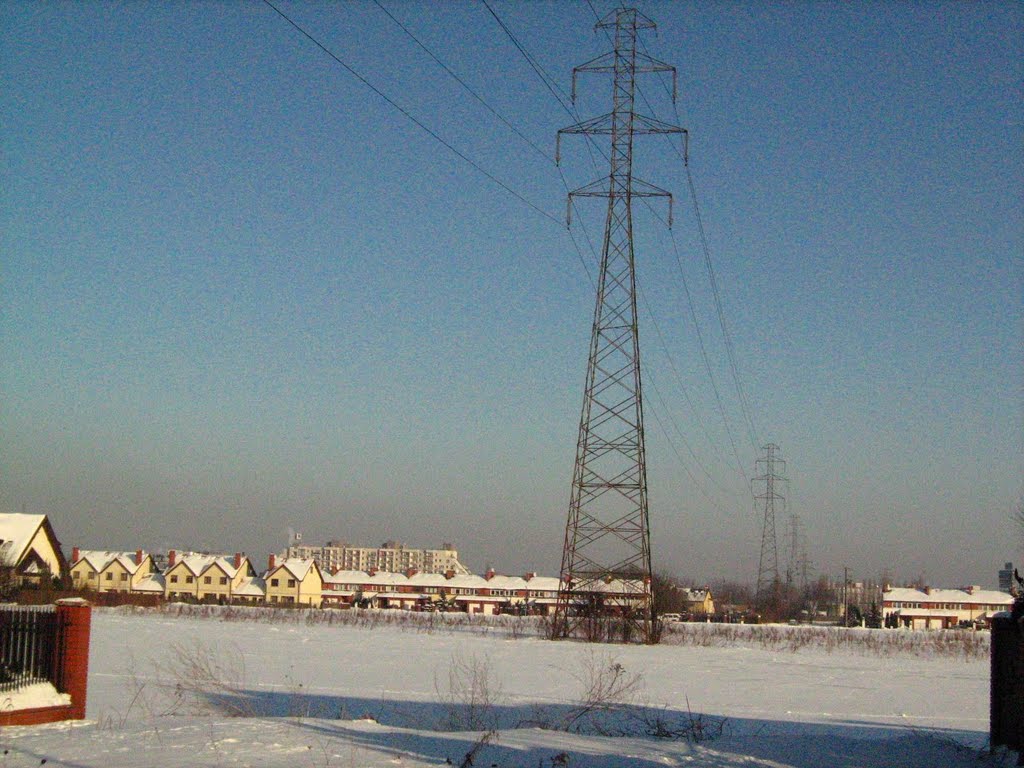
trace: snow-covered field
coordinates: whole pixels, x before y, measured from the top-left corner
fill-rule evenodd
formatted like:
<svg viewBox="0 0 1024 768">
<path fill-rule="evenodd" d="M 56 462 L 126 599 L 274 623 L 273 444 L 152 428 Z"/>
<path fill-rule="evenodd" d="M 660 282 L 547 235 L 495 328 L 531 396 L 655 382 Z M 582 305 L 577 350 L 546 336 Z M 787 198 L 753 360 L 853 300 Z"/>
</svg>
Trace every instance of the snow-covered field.
<svg viewBox="0 0 1024 768">
<path fill-rule="evenodd" d="M 84 768 L 220 766 L 355 767 L 466 765 L 506 768 L 569 767 L 742 766 L 975 766 L 986 763 L 989 664 L 983 653 L 955 654 L 901 650 L 882 655 L 865 646 L 780 643 L 768 648 L 751 633 L 724 642 L 635 646 L 602 646 L 454 630 L 319 625 L 97 610 L 94 614 L 87 719 L 84 723 L 5 729 L 0 734 L 0 767 L 45 765 Z"/>
</svg>

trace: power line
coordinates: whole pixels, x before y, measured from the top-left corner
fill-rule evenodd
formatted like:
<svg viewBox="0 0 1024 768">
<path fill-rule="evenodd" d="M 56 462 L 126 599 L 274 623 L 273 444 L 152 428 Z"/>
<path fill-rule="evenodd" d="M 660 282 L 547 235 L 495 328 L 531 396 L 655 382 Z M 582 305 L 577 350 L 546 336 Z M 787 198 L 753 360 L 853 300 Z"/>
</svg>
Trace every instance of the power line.
<svg viewBox="0 0 1024 768">
<path fill-rule="evenodd" d="M 382 91 L 313 36 L 269 0 L 262 0 L 265 4 L 332 59 L 392 107 L 427 134 L 481 174 L 518 200 L 557 225 L 562 226 L 561 221 L 524 197 L 459 150 L 414 116 L 407 110 Z"/>
<path fill-rule="evenodd" d="M 722 332 L 730 369 L 741 410 L 752 446 L 756 452 L 758 446 L 755 428 L 748 401 L 739 376 L 734 347 L 722 308 L 720 295 L 701 214 L 698 199 L 686 150 L 680 151 L 671 140 L 671 136 L 666 133 L 666 138 L 683 162 L 689 190 L 699 234 L 704 260 L 712 289 L 715 306 Z M 679 114 L 677 104 L 673 98 L 671 107 L 678 124 Z M 643 92 L 639 91 L 641 97 L 647 105 L 649 109 L 653 109 Z M 662 87 L 668 92 L 667 85 L 659 78 Z"/>
<path fill-rule="evenodd" d="M 411 32 L 408 28 L 377 0 L 373 0 L 374 4 L 382 11 L 448 74 L 482 105 L 514 133 L 548 161 L 554 164 L 554 158 L 548 154 L 534 142 L 522 133 L 506 118 L 494 108 Z"/>
<path fill-rule="evenodd" d="M 510 29 L 486 0 L 480 0 L 483 4 L 544 84 L 563 108 L 572 115 L 572 111 L 564 102 L 565 94 L 563 90 L 559 95 L 561 90 L 554 79 L 546 73 L 515 36 Z"/>
</svg>

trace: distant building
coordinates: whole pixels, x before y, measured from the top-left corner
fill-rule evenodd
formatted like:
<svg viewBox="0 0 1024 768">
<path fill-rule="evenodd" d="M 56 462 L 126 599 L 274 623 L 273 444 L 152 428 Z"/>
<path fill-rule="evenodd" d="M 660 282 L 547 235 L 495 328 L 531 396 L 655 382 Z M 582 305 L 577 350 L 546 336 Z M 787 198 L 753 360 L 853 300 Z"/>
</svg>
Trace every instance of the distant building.
<svg viewBox="0 0 1024 768">
<path fill-rule="evenodd" d="M 883 615 L 886 620 L 891 620 L 901 626 L 913 629 L 944 629 L 957 627 L 960 623 L 974 623 L 989 624 L 994 613 L 1009 610 L 1013 602 L 1013 597 L 1004 591 L 983 590 L 978 586 L 970 586 L 957 589 L 934 589 L 927 586 L 920 590 L 915 588 L 893 588 L 883 592 Z"/>
<path fill-rule="evenodd" d="M 155 570 L 152 557 L 141 549 L 131 552 L 92 550 L 82 550 L 78 547 L 73 547 L 70 565 L 70 571 L 73 589 L 86 589 L 98 592 L 135 592 L 141 582 L 148 578 Z"/>
<path fill-rule="evenodd" d="M 1013 567 L 1012 562 L 1006 562 L 1004 568 L 998 571 L 998 576 L 999 590 L 1003 592 L 1010 593 L 1014 593 Z"/>
<path fill-rule="evenodd" d="M 457 575 L 468 575 L 469 571 L 458 559 L 458 553 L 451 543 L 444 543 L 441 549 L 415 549 L 394 541 L 386 541 L 378 548 L 350 546 L 343 542 L 330 541 L 322 546 L 291 545 L 280 555 L 284 559 L 314 559 L 325 574 L 340 570 L 368 572 L 372 570 L 402 573 L 411 569 L 423 573 L 444 574 L 452 571 Z"/>
</svg>

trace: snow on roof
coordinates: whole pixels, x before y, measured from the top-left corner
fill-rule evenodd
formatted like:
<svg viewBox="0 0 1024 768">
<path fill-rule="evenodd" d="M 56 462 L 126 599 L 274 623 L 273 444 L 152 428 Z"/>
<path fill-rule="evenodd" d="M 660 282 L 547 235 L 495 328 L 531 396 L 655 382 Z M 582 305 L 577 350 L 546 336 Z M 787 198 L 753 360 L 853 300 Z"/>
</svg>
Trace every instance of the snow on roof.
<svg viewBox="0 0 1024 768">
<path fill-rule="evenodd" d="M 79 550 L 79 560 L 71 564 L 72 567 L 84 561 L 96 572 L 101 572 L 116 561 L 130 573 L 134 574 L 141 565 L 135 562 L 135 552 L 127 552 L 92 550 Z M 143 563 L 148 555 L 143 553 Z"/>
<path fill-rule="evenodd" d="M 367 572 L 356 570 L 340 570 L 333 574 L 326 574 L 324 577 L 324 583 L 341 584 L 361 584 L 365 582 L 370 578 Z"/>
<path fill-rule="evenodd" d="M 433 573 L 417 573 L 408 578 L 408 584 L 418 586 L 435 586 L 439 587 L 448 584 L 448 580 L 443 574 Z"/>
<path fill-rule="evenodd" d="M 10 566 L 16 566 L 21 559 L 36 533 L 45 519 L 45 515 L 33 515 L 14 513 L 0 514 L 0 564 Z"/>
<path fill-rule="evenodd" d="M 311 569 L 316 565 L 315 560 L 311 558 L 289 558 L 276 564 L 275 568 L 270 570 L 267 575 L 272 572 L 281 568 L 285 569 L 295 577 L 299 581 L 303 581 L 306 577 Z"/>
<path fill-rule="evenodd" d="M 232 594 L 237 595 L 256 596 L 263 597 L 266 593 L 266 585 L 263 579 L 257 576 L 244 578 L 237 587 L 232 589 Z"/>
<path fill-rule="evenodd" d="M 364 583 L 370 585 L 381 587 L 382 586 L 404 584 L 408 582 L 408 578 L 403 573 L 399 573 L 383 571 L 378 571 L 372 575 L 367 574 Z"/>
<path fill-rule="evenodd" d="M 457 575 L 447 580 L 447 584 L 452 587 L 469 588 L 487 588 L 488 582 L 481 576 L 472 574 L 466 575 Z"/>
<path fill-rule="evenodd" d="M 1013 601 L 1013 597 L 1007 593 L 994 590 L 988 590 L 972 589 L 970 593 L 964 589 L 931 589 L 929 593 L 915 588 L 903 587 L 897 587 L 883 592 L 883 600 L 889 602 L 953 603 L 966 604 L 981 604 L 1010 605 Z"/>
<path fill-rule="evenodd" d="M 525 590 L 528 586 L 527 582 L 522 577 L 516 576 L 495 575 L 487 582 L 490 589 L 517 590 Z"/>
<path fill-rule="evenodd" d="M 561 583 L 558 577 L 536 576 L 527 581 L 527 589 L 531 591 L 558 591 Z"/>
<path fill-rule="evenodd" d="M 191 571 L 194 575 L 199 576 L 209 569 L 216 566 L 225 572 L 227 576 L 233 578 L 238 571 L 234 566 L 233 560 L 223 555 L 187 552 L 178 556 L 174 566 L 168 566 L 167 570 L 182 564 Z"/>
<path fill-rule="evenodd" d="M 158 592 L 163 593 L 165 589 L 165 582 L 163 574 L 159 573 L 151 573 L 145 577 L 131 589 L 134 591 L 149 592 Z"/>
</svg>

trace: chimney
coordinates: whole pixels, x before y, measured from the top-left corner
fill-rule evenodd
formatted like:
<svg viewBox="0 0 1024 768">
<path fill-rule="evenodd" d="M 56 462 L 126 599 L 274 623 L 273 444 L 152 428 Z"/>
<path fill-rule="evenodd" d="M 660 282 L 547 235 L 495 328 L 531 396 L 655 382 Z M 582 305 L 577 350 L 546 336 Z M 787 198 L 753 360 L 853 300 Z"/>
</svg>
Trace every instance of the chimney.
<svg viewBox="0 0 1024 768">
<path fill-rule="evenodd" d="M 242 561 L 242 557 L 241 553 L 237 552 L 234 555 L 234 567 L 236 571 L 240 569 Z"/>
<path fill-rule="evenodd" d="M 490 567 L 488 567 L 484 575 L 485 580 L 489 581 L 489 580 L 493 579 L 495 575 L 495 571 Z"/>
<path fill-rule="evenodd" d="M 454 570 L 448 569 L 450 570 L 445 571 L 444 575 L 446 579 L 450 580 L 450 579 L 454 578 L 455 574 Z"/>
<path fill-rule="evenodd" d="M 72 564 L 78 562 L 81 558 L 80 547 L 74 546 L 72 550 L 72 556 L 71 560 Z"/>
<path fill-rule="evenodd" d="M 931 587 L 927 585 L 923 587 L 923 591 L 926 595 L 930 595 L 932 591 Z"/>
<path fill-rule="evenodd" d="M 142 549 L 137 549 L 135 553 L 135 562 L 136 566 L 141 565 L 143 557 L 143 553 Z"/>
<path fill-rule="evenodd" d="M 169 550 L 167 560 L 169 568 L 174 566 L 176 562 L 176 551 L 172 549 L 173 550 Z"/>
<path fill-rule="evenodd" d="M 411 567 L 406 570 L 405 574 L 407 578 L 411 578 L 419 572 L 416 568 Z"/>
<path fill-rule="evenodd" d="M 275 554 L 271 553 L 268 558 L 268 571 L 273 570 L 276 566 L 276 558 Z"/>
<path fill-rule="evenodd" d="M 535 577 L 536 577 L 536 573 L 534 572 L 528 572 L 523 575 L 523 580 L 528 582 Z"/>
</svg>

